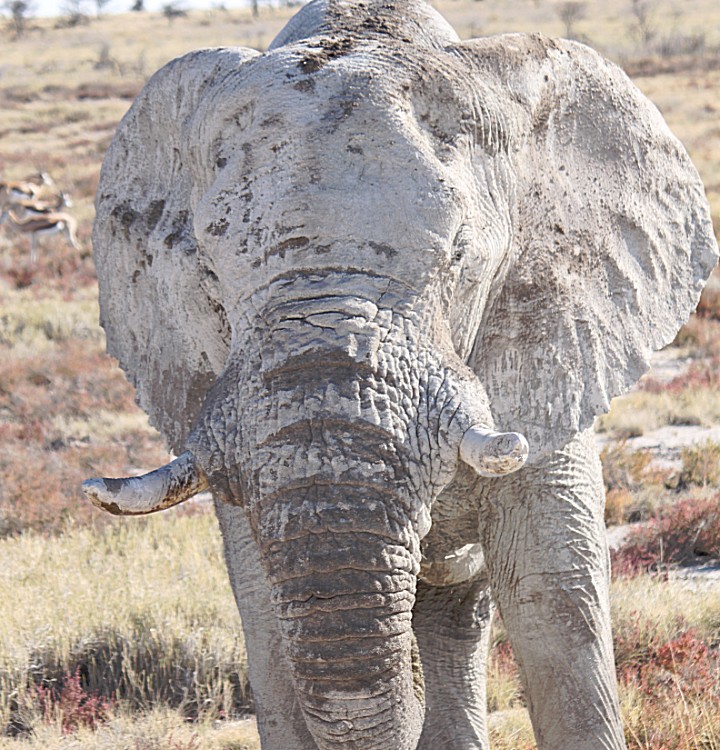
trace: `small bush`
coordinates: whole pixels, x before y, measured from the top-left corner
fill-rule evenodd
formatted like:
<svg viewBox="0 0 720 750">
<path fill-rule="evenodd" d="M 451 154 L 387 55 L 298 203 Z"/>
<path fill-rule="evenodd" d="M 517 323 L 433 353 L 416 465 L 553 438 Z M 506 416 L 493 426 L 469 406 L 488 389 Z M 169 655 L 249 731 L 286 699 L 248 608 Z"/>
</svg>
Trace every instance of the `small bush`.
<svg viewBox="0 0 720 750">
<path fill-rule="evenodd" d="M 717 744 L 706 744 L 705 740 L 715 735 L 719 725 L 717 711 L 708 710 L 708 706 L 717 706 L 720 699 L 720 661 L 717 653 L 691 628 L 685 627 L 666 639 L 654 638 L 649 642 L 640 644 L 629 661 L 619 662 L 617 671 L 622 694 L 633 696 L 642 714 L 641 721 L 624 705 L 625 721 L 629 731 L 629 748 L 660 750 L 671 748 L 686 748 L 690 750 L 715 750 Z"/>
<path fill-rule="evenodd" d="M 702 32 L 698 33 L 682 33 L 675 31 L 675 32 L 662 36 L 658 41 L 656 46 L 658 54 L 666 58 L 685 55 L 701 55 L 706 51 L 707 45 L 706 34 Z"/>
<path fill-rule="evenodd" d="M 46 722 L 50 722 L 54 719 L 59 720 L 63 734 L 69 734 L 81 727 L 96 729 L 99 724 L 108 720 L 112 707 L 112 701 L 102 697 L 88 693 L 82 683 L 79 669 L 73 674 L 67 674 L 58 686 L 36 686 L 35 691 L 36 699 Z"/>
<path fill-rule="evenodd" d="M 696 316 L 702 318 L 707 318 L 720 321 L 720 271 L 716 268 L 711 275 L 707 283 L 702 292 L 696 311 Z"/>
<path fill-rule="evenodd" d="M 652 660 L 652 656 L 663 641 L 662 637 L 654 624 L 643 617 L 635 610 L 622 625 L 614 628 L 613 633 L 615 661 L 617 673 L 621 681 L 626 682 L 634 676 L 646 665 Z M 675 623 L 675 628 L 682 628 L 685 623 Z"/>
<path fill-rule="evenodd" d="M 720 385 L 720 359 L 715 358 L 710 361 L 694 362 L 686 372 L 673 378 L 665 383 L 649 378 L 643 382 L 641 389 L 651 393 L 662 393 L 679 394 L 688 389 L 711 388 L 715 389 Z"/>
<path fill-rule="evenodd" d="M 132 389 L 123 375 L 101 351 L 96 330 L 86 319 L 96 313 L 94 306 L 50 304 L 32 306 L 29 302 L 27 309 L 16 307 L 10 314 L 0 310 L 0 404 L 5 418 L 0 422 L 0 437 L 3 447 L 0 457 L 0 538 L 31 529 L 47 532 L 62 532 L 69 523 L 105 524 L 107 519 L 82 498 L 79 488 L 81 482 L 91 476 L 123 476 L 130 467 L 149 467 L 161 465 L 168 460 L 162 439 L 148 427 L 147 421 L 134 404 Z M 63 312 L 52 318 L 56 306 Z M 29 351 L 26 357 L 18 353 L 19 349 Z"/>
<path fill-rule="evenodd" d="M 683 467 L 680 476 L 680 482 L 684 485 L 696 485 L 705 487 L 709 485 L 716 486 L 720 485 L 720 444 L 707 439 L 704 443 L 682 449 L 681 455 Z"/>
<path fill-rule="evenodd" d="M 608 491 L 606 495 L 605 514 L 605 522 L 608 526 L 621 524 L 628 521 L 635 503 L 632 493 L 626 488 L 620 488 L 616 487 Z"/>
<path fill-rule="evenodd" d="M 136 98 L 139 92 L 142 87 L 142 83 L 130 82 L 123 82 L 115 83 L 105 80 L 100 80 L 82 84 L 77 87 L 75 94 L 76 98 L 81 101 L 90 99 L 93 100 L 101 100 L 113 97 L 131 101 Z"/>
<path fill-rule="evenodd" d="M 682 616 L 676 615 L 672 621 L 664 619 L 663 613 L 647 610 L 648 602 L 641 597 L 641 611 L 630 612 L 629 617 L 614 617 L 614 652 L 629 750 L 716 750 L 717 744 L 705 744 L 704 738 L 715 736 L 720 726 L 720 717 L 715 709 L 720 698 L 720 663 L 717 652 L 711 646 L 711 641 Z M 655 582 L 651 586 L 664 588 L 669 585 Z"/>
<path fill-rule="evenodd" d="M 720 557 L 720 494 L 712 498 L 704 499 L 688 498 L 661 508 L 656 517 L 631 532 L 626 543 L 618 550 L 612 553 L 613 574 L 617 576 L 635 575 L 642 572 L 657 571 L 666 565 L 692 562 L 699 556 Z"/>
<path fill-rule="evenodd" d="M 695 315 L 680 329 L 673 343 L 674 346 L 693 350 L 694 356 L 704 356 L 714 358 L 720 357 L 720 319 L 713 315 L 703 316 Z"/>
<path fill-rule="evenodd" d="M 627 448 L 626 443 L 622 442 L 604 449 L 601 453 L 601 460 L 603 468 L 603 479 L 607 490 L 631 490 L 639 487 L 642 483 L 646 472 L 652 460 L 652 454 L 648 451 L 632 451 Z"/>
</svg>

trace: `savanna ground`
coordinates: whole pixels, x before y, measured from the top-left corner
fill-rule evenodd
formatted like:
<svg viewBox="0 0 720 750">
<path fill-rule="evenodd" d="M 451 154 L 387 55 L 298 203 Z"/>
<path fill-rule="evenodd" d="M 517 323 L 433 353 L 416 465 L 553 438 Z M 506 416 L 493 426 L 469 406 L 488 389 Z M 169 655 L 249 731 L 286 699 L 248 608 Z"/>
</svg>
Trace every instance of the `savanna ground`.
<svg viewBox="0 0 720 750">
<path fill-rule="evenodd" d="M 258 20 L 241 11 L 192 12 L 171 22 L 157 13 L 106 17 L 70 28 L 49 20 L 33 21 L 21 39 L 0 30 L 0 177 L 15 179 L 43 169 L 73 198 L 82 250 L 78 253 L 58 238 L 45 239 L 38 264 L 30 266 L 27 240 L 0 232 L 0 736 L 2 749 L 250 750 L 258 747 L 248 689 L 244 646 L 222 562 L 214 516 L 202 504 L 147 519 L 111 520 L 82 500 L 78 484 L 88 476 L 128 474 L 166 461 L 164 445 L 134 404 L 132 389 L 104 352 L 90 242 L 93 202 L 101 160 L 116 125 L 147 77 L 168 59 L 196 47 L 226 45 L 265 47 L 292 11 L 262 9 Z M 720 587 L 686 573 L 720 556 L 720 443 L 720 388 L 720 275 L 713 276 L 699 309 L 663 356 L 663 365 L 598 423 L 608 490 L 607 520 L 611 528 L 631 524 L 615 554 L 612 598 L 616 657 L 628 743 L 633 750 L 720 750 Z M 716 0 L 560 3 L 543 0 L 486 0 L 482 3 L 445 1 L 438 6 L 464 37 L 514 30 L 574 36 L 591 44 L 622 65 L 659 108 L 689 150 L 707 187 L 717 231 L 720 227 L 720 7 Z M 534 745 L 511 652 L 499 624 L 491 654 L 489 699 L 494 749 L 530 750 Z M 654 435 L 684 434 L 686 446 L 658 445 Z"/>
</svg>

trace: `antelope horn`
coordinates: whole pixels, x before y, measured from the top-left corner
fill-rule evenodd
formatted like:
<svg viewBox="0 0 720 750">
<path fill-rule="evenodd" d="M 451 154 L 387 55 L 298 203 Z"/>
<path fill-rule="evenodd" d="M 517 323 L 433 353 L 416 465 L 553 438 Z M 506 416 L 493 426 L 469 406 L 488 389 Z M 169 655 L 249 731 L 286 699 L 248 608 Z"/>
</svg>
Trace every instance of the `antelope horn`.
<svg viewBox="0 0 720 750">
<path fill-rule="evenodd" d="M 463 461 L 475 469 L 479 475 L 486 477 L 499 477 L 515 472 L 523 466 L 528 458 L 529 450 L 528 442 L 522 434 L 513 432 L 500 433 L 478 426 L 472 426 L 465 432 L 460 445 L 460 456 Z"/>
<path fill-rule="evenodd" d="M 207 477 L 191 452 L 186 452 L 165 466 L 141 476 L 117 479 L 97 478 L 86 480 L 82 485 L 82 489 L 87 498 L 97 507 L 107 511 L 114 515 L 143 515 L 156 512 L 178 504 L 205 490 L 209 485 Z"/>
</svg>

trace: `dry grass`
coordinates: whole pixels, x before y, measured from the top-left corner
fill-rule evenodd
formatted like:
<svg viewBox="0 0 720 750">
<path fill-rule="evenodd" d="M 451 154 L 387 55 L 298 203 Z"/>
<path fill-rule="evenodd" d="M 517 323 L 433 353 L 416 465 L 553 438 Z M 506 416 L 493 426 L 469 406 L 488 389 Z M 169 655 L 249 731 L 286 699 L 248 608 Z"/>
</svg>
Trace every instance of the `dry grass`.
<svg viewBox="0 0 720 750">
<path fill-rule="evenodd" d="M 617 576 L 631 576 L 646 572 L 666 573 L 670 567 L 676 568 L 680 565 L 692 565 L 699 560 L 720 559 L 720 495 L 712 496 L 691 496 L 661 504 L 656 508 L 648 522 L 631 529 L 622 547 L 611 554 L 613 574 Z"/>
<path fill-rule="evenodd" d="M 652 461 L 652 454 L 648 451 L 631 451 L 623 441 L 604 449 L 600 454 L 603 467 L 603 477 L 606 490 L 605 521 L 608 526 L 639 521 L 650 517 L 658 504 L 669 494 L 665 488 L 671 476 L 670 471 L 656 468 Z"/>
<path fill-rule="evenodd" d="M 720 641 L 720 592 L 695 591 L 676 581 L 641 576 L 613 581 L 611 599 L 615 654 L 626 739 L 631 750 L 718 750 L 720 743 L 720 659 L 717 646 Z M 500 709 L 490 716 L 490 735 L 493 750 L 536 750 L 527 711 L 520 705 L 522 692 L 517 679 L 517 671 L 500 634 L 500 644 L 492 652 L 488 690 L 490 708 Z"/>
<path fill-rule="evenodd" d="M 229 722 L 206 720 L 189 724 L 181 713 L 165 708 L 157 708 L 141 714 L 119 710 L 113 713 L 108 721 L 99 725 L 96 731 L 86 727 L 71 736 L 64 734 L 59 721 L 39 722 L 32 736 L 17 738 L 0 738 L 0 750 L 118 750 L 126 748 L 130 750 L 261 750 L 255 724 L 253 719 Z"/>
<path fill-rule="evenodd" d="M 668 510 L 685 506 L 707 524 L 718 537 L 715 541 L 705 538 L 704 543 L 714 545 L 712 550 L 704 553 L 720 557 L 720 529 L 717 525 L 717 491 L 720 487 L 720 444 L 708 440 L 681 448 L 679 465 L 658 464 L 650 450 L 633 450 L 623 441 L 612 444 L 601 452 L 604 482 L 606 491 L 605 520 L 607 526 L 653 520 L 668 516 Z M 671 528 L 683 517 L 666 521 Z"/>
<path fill-rule="evenodd" d="M 44 720 L 33 686 L 60 685 L 78 670 L 87 694 L 107 697 L 135 709 L 164 705 L 178 707 L 185 716 L 232 716 L 248 707 L 245 652 L 238 617 L 225 572 L 215 518 L 206 513 L 182 516 L 165 514 L 145 520 L 116 521 L 99 531 L 79 527 L 53 539 L 28 533 L 0 542 L 0 725 L 31 729 Z"/>
<path fill-rule="evenodd" d="M 720 637 L 720 593 L 693 591 L 677 582 L 641 577 L 614 582 L 612 600 L 616 659 L 620 682 L 621 701 L 627 739 L 630 750 L 717 750 L 720 746 L 720 664 L 717 647 Z"/>
<path fill-rule="evenodd" d="M 693 425 L 710 426 L 720 422 L 720 392 L 714 383 L 708 386 L 698 385 L 690 385 L 677 391 L 663 390 L 656 392 L 645 390 L 636 390 L 614 401 L 610 413 L 599 418 L 597 427 L 600 431 L 613 433 L 616 437 L 634 437 L 666 425 Z"/>
<path fill-rule="evenodd" d="M 104 348 L 104 337 L 97 323 L 98 315 L 97 291 L 94 286 L 79 291 L 70 297 L 44 292 L 41 298 L 37 298 L 37 289 L 12 290 L 7 288 L 0 299 L 0 344 L 6 352 L 6 359 L 21 360 L 28 356 L 33 356 L 73 340 L 88 342 L 90 352 L 95 353 L 100 347 Z"/>
<path fill-rule="evenodd" d="M 683 630 L 692 629 L 704 640 L 710 644 L 717 644 L 720 640 L 720 593 L 690 588 L 680 581 L 665 580 L 661 577 L 639 576 L 614 580 L 611 589 L 611 607 L 616 639 L 616 659 L 620 667 L 630 660 L 628 653 L 637 653 L 638 644 L 644 648 L 651 642 L 670 642 Z"/>
<path fill-rule="evenodd" d="M 161 439 L 134 404 L 132 391 L 121 373 L 101 350 L 103 340 L 96 325 L 88 324 L 87 315 L 95 315 L 95 301 L 78 301 L 57 307 L 44 300 L 36 305 L 19 305 L 10 313 L 0 318 L 0 332 L 4 332 L 6 354 L 0 361 L 0 438 L 3 448 L 0 459 L 3 481 L 0 487 L 0 536 L 30 528 L 46 531 L 61 531 L 68 522 L 98 523 L 98 517 L 87 503 L 80 500 L 79 484 L 90 475 L 121 475 L 166 461 L 168 456 Z"/>
<path fill-rule="evenodd" d="M 244 651 L 220 553 L 219 534 L 210 515 L 179 516 L 171 512 L 146 520 L 120 521 L 98 533 L 82 528 L 52 540 L 31 534 L 0 542 L 0 708 L 4 722 L 12 717 L 16 729 L 34 730 L 32 736 L 22 732 L 17 739 L 0 741 L 0 747 L 32 750 L 74 747 L 104 750 L 117 747 L 182 750 L 257 748 L 253 725 L 211 721 L 246 706 Z M 720 642 L 720 596 L 691 590 L 676 582 L 642 576 L 613 582 L 612 610 L 623 706 L 630 748 L 698 748 L 691 742 L 715 730 L 719 720 L 712 685 L 720 685 L 712 644 Z M 534 747 L 515 666 L 500 629 L 491 659 L 488 693 L 494 749 Z M 114 695 L 116 701 L 94 733 L 84 726 L 63 735 L 61 715 L 41 710 L 30 684 L 55 684 L 79 666 L 88 695 Z M 189 725 L 185 718 L 201 713 L 200 721 Z"/>
<path fill-rule="evenodd" d="M 489 740 L 493 750 L 536 750 L 532 728 L 527 710 L 515 708 L 489 715 Z"/>
</svg>

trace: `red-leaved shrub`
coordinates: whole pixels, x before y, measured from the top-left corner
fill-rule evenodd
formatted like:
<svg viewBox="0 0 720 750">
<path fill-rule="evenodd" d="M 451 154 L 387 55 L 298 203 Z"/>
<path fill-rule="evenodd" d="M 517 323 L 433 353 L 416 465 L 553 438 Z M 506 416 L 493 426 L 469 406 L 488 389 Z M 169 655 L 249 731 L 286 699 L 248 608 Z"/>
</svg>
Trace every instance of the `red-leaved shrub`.
<svg viewBox="0 0 720 750">
<path fill-rule="evenodd" d="M 716 697 L 720 702 L 720 662 L 717 652 L 710 649 L 692 628 L 687 628 L 668 641 L 663 641 L 657 633 L 648 631 L 636 624 L 629 632 L 615 634 L 616 665 L 619 680 L 625 684 L 631 684 L 650 697 L 681 695 L 686 698 L 695 697 L 705 699 Z"/>
<path fill-rule="evenodd" d="M 720 358 L 715 357 L 711 359 L 692 363 L 687 371 L 665 382 L 649 377 L 643 380 L 640 386 L 641 390 L 653 393 L 660 393 L 664 392 L 678 394 L 688 389 L 713 388 L 720 386 Z"/>
<path fill-rule="evenodd" d="M 699 556 L 720 557 L 720 495 L 705 499 L 687 498 L 660 508 L 656 516 L 631 531 L 624 545 L 612 553 L 613 574 L 618 577 L 660 570 L 664 565 L 694 562 Z"/>
<path fill-rule="evenodd" d="M 512 649 L 511 645 L 509 641 L 500 641 L 491 648 L 490 659 L 494 667 L 500 672 L 510 677 L 515 677 L 518 673 L 518 669 Z"/>
<path fill-rule="evenodd" d="M 63 734 L 69 734 L 81 727 L 96 729 L 99 724 L 108 720 L 112 707 L 112 702 L 105 698 L 88 693 L 83 686 L 79 670 L 72 674 L 67 674 L 58 686 L 48 687 L 40 685 L 35 688 L 38 704 L 46 721 L 51 721 L 55 717 L 59 717 Z"/>
</svg>

